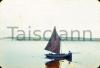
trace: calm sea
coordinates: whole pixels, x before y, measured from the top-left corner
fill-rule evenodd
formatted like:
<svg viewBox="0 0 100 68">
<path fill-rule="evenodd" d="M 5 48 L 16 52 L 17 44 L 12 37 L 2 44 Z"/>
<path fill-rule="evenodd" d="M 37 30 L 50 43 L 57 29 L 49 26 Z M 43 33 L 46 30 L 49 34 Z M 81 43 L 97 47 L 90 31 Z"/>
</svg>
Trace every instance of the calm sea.
<svg viewBox="0 0 100 68">
<path fill-rule="evenodd" d="M 55 61 L 54 61 L 47 59 L 46 59 L 44 54 L 49 53 L 49 52 L 44 50 L 45 47 L 47 43 L 47 41 L 20 41 L 4 40 L 0 40 L 0 66 L 2 66 L 4 68 L 97 68 L 100 64 L 100 42 L 81 42 L 75 41 L 77 42 L 67 41 L 63 41 L 61 44 L 61 52 L 64 53 L 68 53 L 69 50 L 73 52 L 73 62 L 70 64 L 69 65 L 67 60 Z"/>
</svg>

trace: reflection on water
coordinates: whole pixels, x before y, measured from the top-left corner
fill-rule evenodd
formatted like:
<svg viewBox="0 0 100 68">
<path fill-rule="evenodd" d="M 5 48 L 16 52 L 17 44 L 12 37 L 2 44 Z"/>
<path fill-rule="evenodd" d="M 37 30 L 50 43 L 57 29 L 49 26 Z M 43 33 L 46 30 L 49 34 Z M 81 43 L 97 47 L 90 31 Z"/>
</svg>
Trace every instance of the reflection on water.
<svg viewBox="0 0 100 68">
<path fill-rule="evenodd" d="M 73 63 L 73 62 L 69 64 L 67 60 L 52 60 L 45 63 L 45 68 L 80 68 L 75 65 L 77 64 L 75 63 Z M 81 68 L 83 67 L 79 67 Z"/>
<path fill-rule="evenodd" d="M 45 64 L 46 66 L 46 68 L 60 68 L 60 65 L 59 60 L 52 60 L 54 61 L 50 61 Z"/>
</svg>

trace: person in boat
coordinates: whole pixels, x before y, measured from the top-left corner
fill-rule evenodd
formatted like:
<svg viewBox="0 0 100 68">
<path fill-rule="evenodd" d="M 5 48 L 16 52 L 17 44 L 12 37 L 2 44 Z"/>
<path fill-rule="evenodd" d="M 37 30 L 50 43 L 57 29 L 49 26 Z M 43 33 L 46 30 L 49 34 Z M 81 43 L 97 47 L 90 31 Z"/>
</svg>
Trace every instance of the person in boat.
<svg viewBox="0 0 100 68">
<path fill-rule="evenodd" d="M 70 50 L 69 53 L 67 55 L 67 60 L 69 61 L 69 65 L 71 61 L 72 63 L 72 52 Z"/>
</svg>

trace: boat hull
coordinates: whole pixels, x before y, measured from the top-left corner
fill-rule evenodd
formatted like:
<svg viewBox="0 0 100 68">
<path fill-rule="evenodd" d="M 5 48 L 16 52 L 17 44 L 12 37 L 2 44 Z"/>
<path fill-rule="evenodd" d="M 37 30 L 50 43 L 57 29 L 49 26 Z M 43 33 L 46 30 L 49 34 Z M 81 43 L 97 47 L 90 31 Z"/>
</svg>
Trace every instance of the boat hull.
<svg viewBox="0 0 100 68">
<path fill-rule="evenodd" d="M 67 59 L 68 61 L 72 61 L 72 56 L 67 54 L 46 54 L 46 58 L 51 59 Z"/>
</svg>

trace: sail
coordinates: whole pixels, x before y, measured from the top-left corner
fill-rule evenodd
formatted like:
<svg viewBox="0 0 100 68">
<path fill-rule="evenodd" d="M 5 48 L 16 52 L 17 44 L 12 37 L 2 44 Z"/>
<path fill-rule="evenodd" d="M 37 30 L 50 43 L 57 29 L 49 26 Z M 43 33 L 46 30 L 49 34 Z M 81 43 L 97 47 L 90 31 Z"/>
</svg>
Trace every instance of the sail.
<svg viewBox="0 0 100 68">
<path fill-rule="evenodd" d="M 55 26 L 51 37 L 45 49 L 46 50 L 56 53 L 60 53 L 60 38 L 57 33 Z"/>
</svg>

